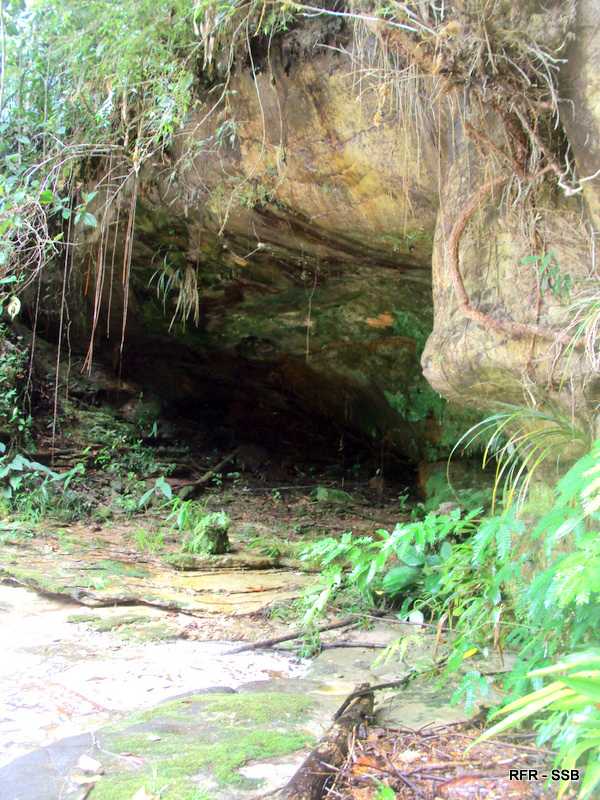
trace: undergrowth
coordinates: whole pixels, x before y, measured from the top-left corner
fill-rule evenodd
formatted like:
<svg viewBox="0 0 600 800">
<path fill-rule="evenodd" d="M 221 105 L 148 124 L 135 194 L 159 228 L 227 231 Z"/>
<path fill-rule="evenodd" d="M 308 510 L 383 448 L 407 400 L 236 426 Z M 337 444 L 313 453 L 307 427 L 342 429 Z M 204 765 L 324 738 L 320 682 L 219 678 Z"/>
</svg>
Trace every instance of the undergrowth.
<svg viewBox="0 0 600 800">
<path fill-rule="evenodd" d="M 492 679 L 483 674 L 482 664 L 493 651 L 516 653 L 516 662 L 504 680 L 502 689 L 508 705 L 501 713 L 510 715 L 489 732 L 504 730 L 542 711 L 536 722 L 539 744 L 550 742 L 559 752 L 557 766 L 582 764 L 586 770 L 579 797 L 590 797 L 600 781 L 598 762 L 600 755 L 600 718 L 596 702 L 600 695 L 600 674 L 597 651 L 600 614 L 600 439 L 556 483 L 552 504 L 536 523 L 521 513 L 511 491 L 505 492 L 506 505 L 489 516 L 477 508 L 465 514 L 458 509 L 446 515 L 427 514 L 422 520 L 399 524 L 390 532 L 381 529 L 374 536 L 354 537 L 349 531 L 338 540 L 326 539 L 306 547 L 303 558 L 318 564 L 322 570 L 318 585 L 313 588 L 304 620 L 309 625 L 331 604 L 361 601 L 363 609 L 383 604 L 396 609 L 399 619 L 428 622 L 436 633 L 436 659 L 443 650 L 444 674 L 461 676 L 454 700 L 464 700 L 469 708 L 490 693 Z M 542 691 L 543 677 L 556 674 L 558 683 Z M 395 642 L 390 653 L 397 654 L 402 643 Z M 508 474 L 508 486 L 514 484 L 514 474 Z M 526 459 L 529 451 L 526 445 L 522 451 Z"/>
</svg>

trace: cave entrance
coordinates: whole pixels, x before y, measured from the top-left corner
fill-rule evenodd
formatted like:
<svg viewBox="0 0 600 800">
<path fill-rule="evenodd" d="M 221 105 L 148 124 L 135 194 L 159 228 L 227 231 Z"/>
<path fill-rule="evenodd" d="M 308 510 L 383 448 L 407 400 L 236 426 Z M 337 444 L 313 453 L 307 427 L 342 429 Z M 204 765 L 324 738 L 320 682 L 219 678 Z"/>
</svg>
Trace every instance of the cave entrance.
<svg viewBox="0 0 600 800">
<path fill-rule="evenodd" d="M 160 341 L 128 344 L 123 364 L 123 374 L 139 392 L 120 406 L 121 413 L 130 419 L 144 418 L 146 445 L 159 447 L 168 445 L 169 441 L 186 443 L 198 470 L 210 470 L 231 452 L 238 451 L 215 480 L 220 484 L 242 479 L 258 488 L 306 486 L 323 484 L 363 493 L 374 501 L 383 501 L 407 492 L 415 494 L 417 466 L 389 442 L 383 432 L 375 430 L 372 436 L 360 431 L 353 415 L 373 412 L 368 407 L 369 399 L 348 385 L 317 379 L 300 359 L 269 357 L 249 358 L 235 351 L 211 352 L 202 357 L 177 343 Z M 346 404 L 346 414 L 339 413 L 340 404 Z"/>
</svg>

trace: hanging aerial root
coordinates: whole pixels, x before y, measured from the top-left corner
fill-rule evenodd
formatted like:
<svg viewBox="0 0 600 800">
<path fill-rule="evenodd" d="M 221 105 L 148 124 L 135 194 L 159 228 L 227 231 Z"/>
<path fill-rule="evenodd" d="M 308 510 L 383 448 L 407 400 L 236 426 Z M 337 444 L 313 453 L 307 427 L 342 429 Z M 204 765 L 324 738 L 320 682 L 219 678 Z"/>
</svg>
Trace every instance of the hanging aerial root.
<svg viewBox="0 0 600 800">
<path fill-rule="evenodd" d="M 459 248 L 461 239 L 468 223 L 486 197 L 506 184 L 508 177 L 503 176 L 491 180 L 481 186 L 473 195 L 453 225 L 447 245 L 448 255 L 448 265 L 453 287 L 460 309 L 465 316 L 484 328 L 508 334 L 514 338 L 537 337 L 555 343 L 559 343 L 570 347 L 581 348 L 583 342 L 575 341 L 567 333 L 554 331 L 539 325 L 498 319 L 473 307 L 465 287 L 460 268 Z M 547 167 L 534 177 L 539 177 L 550 168 Z"/>
</svg>

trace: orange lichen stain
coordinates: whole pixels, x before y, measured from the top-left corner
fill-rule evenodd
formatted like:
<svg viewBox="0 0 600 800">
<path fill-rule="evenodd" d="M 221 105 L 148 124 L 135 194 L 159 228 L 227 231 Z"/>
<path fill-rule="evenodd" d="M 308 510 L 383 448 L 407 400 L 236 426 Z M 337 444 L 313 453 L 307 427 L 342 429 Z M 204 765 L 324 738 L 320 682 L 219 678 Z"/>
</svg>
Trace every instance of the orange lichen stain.
<svg viewBox="0 0 600 800">
<path fill-rule="evenodd" d="M 392 327 L 394 322 L 392 315 L 388 312 L 384 312 L 373 318 L 367 318 L 366 323 L 372 328 L 382 329 Z"/>
</svg>

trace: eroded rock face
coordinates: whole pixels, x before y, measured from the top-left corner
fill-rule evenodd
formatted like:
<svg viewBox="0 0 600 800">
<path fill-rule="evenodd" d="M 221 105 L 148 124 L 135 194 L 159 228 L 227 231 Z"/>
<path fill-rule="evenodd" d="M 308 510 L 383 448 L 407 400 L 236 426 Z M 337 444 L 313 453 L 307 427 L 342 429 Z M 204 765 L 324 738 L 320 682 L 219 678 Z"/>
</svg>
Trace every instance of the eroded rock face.
<svg viewBox="0 0 600 800">
<path fill-rule="evenodd" d="M 464 139 L 451 156 L 446 184 L 445 201 L 439 215 L 433 255 L 434 327 L 422 357 L 423 373 L 434 388 L 452 401 L 474 405 L 485 411 L 502 404 L 527 405 L 572 419 L 580 429 L 592 429 L 600 387 L 581 351 L 572 349 L 558 338 L 572 334 L 572 299 L 590 284 L 591 255 L 589 234 L 581 199 L 535 187 L 535 229 L 530 215 L 514 204 L 508 182 L 484 195 L 466 226 L 459 243 L 460 272 L 471 306 L 489 316 L 489 322 L 477 323 L 464 313 L 453 284 L 449 243 L 455 226 L 481 187 L 491 182 L 484 165 L 478 165 L 475 147 Z M 512 323 L 538 326 L 551 337 L 522 335 L 509 329 Z M 507 322 L 507 330 L 494 330 L 494 319 Z"/>
<path fill-rule="evenodd" d="M 561 89 L 565 98 L 561 111 L 572 148 L 580 177 L 586 179 L 581 185 L 592 228 L 597 236 L 600 228 L 600 176 L 596 174 L 600 168 L 600 75 L 598 71 L 600 60 L 600 6 L 593 0 L 578 0 L 574 35 L 567 55 L 568 60 L 562 71 Z"/>
<path fill-rule="evenodd" d="M 448 240 L 472 198 L 496 175 L 506 173 L 504 183 L 486 194 L 465 223 L 458 246 L 460 271 L 471 305 L 493 320 L 537 325 L 564 338 L 570 321 L 569 300 L 593 280 L 589 228 L 595 224 L 598 180 L 586 182 L 581 193 L 556 188 L 556 181 L 516 180 L 510 159 L 519 155 L 519 143 L 512 142 L 507 94 L 495 96 L 493 85 L 480 109 L 469 96 L 480 89 L 459 73 L 470 57 L 468 4 L 459 4 L 457 25 L 443 37 L 458 40 L 445 62 L 409 52 L 422 72 L 406 73 L 412 89 L 363 77 L 365 66 L 375 67 L 382 34 L 374 28 L 358 49 L 348 30 L 306 25 L 285 35 L 268 53 L 255 53 L 250 68 L 238 68 L 227 85 L 228 99 L 220 112 L 207 117 L 205 103 L 194 114 L 169 154 L 147 164 L 122 194 L 113 257 L 123 262 L 125 218 L 130 202 L 137 207 L 123 369 L 164 396 L 192 400 L 208 374 L 235 387 L 235 374 L 244 374 L 241 393 L 256 397 L 266 385 L 272 397 L 286 394 L 306 409 L 393 444 L 414 459 L 439 456 L 467 423 L 454 417 L 445 428 L 435 391 L 460 405 L 488 411 L 502 402 L 557 408 L 584 428 L 593 423 L 599 386 L 579 350 L 563 355 L 548 337 L 517 335 L 465 318 L 449 263 Z M 598 13 L 592 0 L 582 0 L 564 81 L 582 113 L 566 123 L 580 175 L 593 173 L 599 126 L 595 64 Z M 530 28 L 536 44 L 554 53 L 572 22 L 574 3 L 532 3 L 509 5 L 493 24 Z M 114 358 L 120 339 L 125 294 L 118 281 L 97 281 L 105 309 L 94 329 L 99 352 Z M 432 324 L 430 276 L 433 280 L 434 323 L 422 360 L 424 374 L 435 392 L 423 384 L 418 360 Z M 407 56 L 405 39 L 393 43 L 400 59 Z M 99 248 L 100 233 L 91 233 L 89 249 Z M 238 396 L 228 403 L 227 414 L 247 398 Z M 85 312 L 81 334 L 88 334 L 90 312 Z M 568 276 L 572 291 L 557 291 Z M 189 315 L 185 327 L 175 320 L 183 312 Z M 529 198 L 526 214 L 520 205 L 523 192 Z"/>
<path fill-rule="evenodd" d="M 329 53 L 299 59 L 288 69 L 284 51 L 272 54 L 254 80 L 246 69 L 233 78 L 230 115 L 203 121 L 199 112 L 179 140 L 170 163 L 159 161 L 143 169 L 139 182 L 123 372 L 172 402 L 210 402 L 210 384 L 230 387 L 230 394 L 222 400 L 224 421 L 264 402 L 278 412 L 280 397 L 290 398 L 304 409 L 375 440 L 384 439 L 413 461 L 446 453 L 453 434 L 462 427 L 464 414 L 442 409 L 442 401 L 420 376 L 419 356 L 432 323 L 430 262 L 437 207 L 437 155 L 432 131 L 416 127 L 374 84 L 358 94 L 349 59 Z M 104 280 L 102 305 L 111 314 L 101 314 L 96 329 L 97 353 L 113 360 L 120 343 L 124 297 L 120 282 Z M 185 328 L 172 318 L 185 280 L 196 295 Z M 116 237 L 115 263 L 123 263 L 123 227 Z M 423 121 L 428 119 L 425 95 L 413 104 Z M 86 339 L 90 312 L 85 314 L 80 339 Z M 121 198 L 121 221 L 132 195 Z M 99 248 L 99 237 L 92 232 L 88 247 Z M 172 278 L 170 292 L 163 287 Z"/>
</svg>

